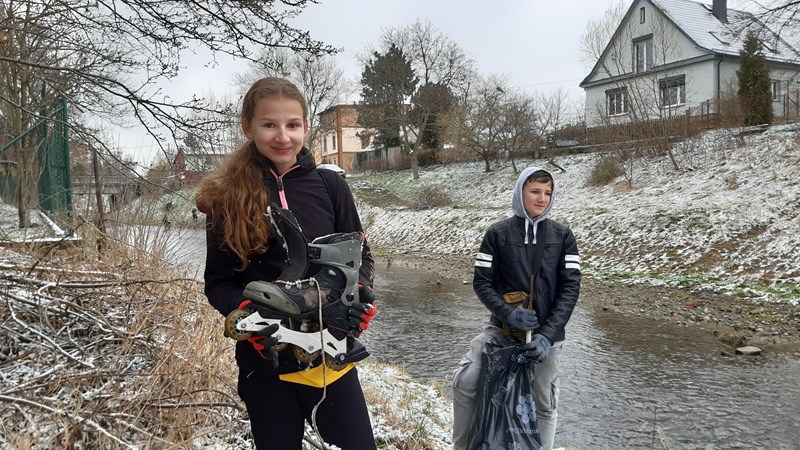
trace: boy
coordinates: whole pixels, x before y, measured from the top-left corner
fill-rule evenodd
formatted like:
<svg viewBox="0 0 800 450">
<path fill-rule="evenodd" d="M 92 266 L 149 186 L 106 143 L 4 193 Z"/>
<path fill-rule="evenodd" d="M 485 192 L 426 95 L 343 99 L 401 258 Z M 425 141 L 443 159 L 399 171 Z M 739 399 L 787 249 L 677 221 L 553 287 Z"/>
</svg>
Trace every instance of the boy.
<svg viewBox="0 0 800 450">
<path fill-rule="evenodd" d="M 512 203 L 514 216 L 491 225 L 484 236 L 475 263 L 473 285 L 476 295 L 492 314 L 480 335 L 473 339 L 469 350 L 454 373 L 453 388 L 454 421 L 453 430 L 454 450 L 466 449 L 472 432 L 476 429 L 474 422 L 478 407 L 476 397 L 482 374 L 482 352 L 487 341 L 504 336 L 503 325 L 532 334 L 531 343 L 525 344 L 529 358 L 534 360 L 532 389 L 536 406 L 537 423 L 544 450 L 552 450 L 557 420 L 558 384 L 558 361 L 565 335 L 564 329 L 576 304 L 579 295 L 581 274 L 579 253 L 574 235 L 568 227 L 547 218 L 556 198 L 554 177 L 547 171 L 537 167 L 528 167 L 521 173 L 516 183 Z M 504 294 L 515 292 L 529 293 L 532 285 L 534 309 L 510 306 L 503 298 Z M 534 273 L 534 257 L 536 246 L 543 246 L 540 250 L 541 260 L 538 270 Z"/>
</svg>

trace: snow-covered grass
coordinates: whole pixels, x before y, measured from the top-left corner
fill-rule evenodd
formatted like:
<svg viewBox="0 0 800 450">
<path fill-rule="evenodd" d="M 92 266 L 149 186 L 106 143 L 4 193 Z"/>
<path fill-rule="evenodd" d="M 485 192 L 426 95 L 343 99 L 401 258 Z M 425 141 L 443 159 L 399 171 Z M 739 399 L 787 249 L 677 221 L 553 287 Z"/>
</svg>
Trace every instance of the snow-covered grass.
<svg viewBox="0 0 800 450">
<path fill-rule="evenodd" d="M 720 290 L 764 300 L 797 302 L 800 297 L 800 173 L 800 131 L 796 125 L 774 126 L 761 134 L 741 135 L 741 129 L 714 130 L 673 146 L 673 155 L 678 165 L 677 171 L 667 155 L 636 158 L 627 174 L 602 187 L 591 186 L 586 182 L 599 160 L 608 154 L 585 154 L 556 156 L 542 160 L 517 160 L 517 166 L 538 165 L 556 174 L 558 199 L 551 217 L 571 226 L 580 244 L 584 273 L 595 276 L 622 275 L 631 282 L 645 282 L 695 288 Z M 409 170 L 350 178 L 370 240 L 376 247 L 400 253 L 473 257 L 488 224 L 509 215 L 515 174 L 509 161 L 494 162 L 492 172 L 484 173 L 484 163 L 475 161 L 421 168 L 419 179 L 412 180 Z M 450 206 L 425 209 L 417 207 L 416 197 L 425 190 L 435 189 L 450 198 Z"/>
</svg>

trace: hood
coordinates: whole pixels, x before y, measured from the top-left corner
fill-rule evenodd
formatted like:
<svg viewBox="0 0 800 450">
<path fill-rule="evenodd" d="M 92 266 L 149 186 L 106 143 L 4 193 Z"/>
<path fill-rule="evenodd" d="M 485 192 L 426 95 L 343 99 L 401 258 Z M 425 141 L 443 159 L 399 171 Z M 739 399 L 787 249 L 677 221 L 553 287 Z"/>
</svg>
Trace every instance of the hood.
<svg viewBox="0 0 800 450">
<path fill-rule="evenodd" d="M 515 184 L 512 201 L 512 208 L 515 215 L 525 219 L 527 223 L 531 224 L 534 231 L 533 242 L 535 242 L 536 224 L 541 221 L 547 218 L 556 200 L 556 181 L 551 172 L 539 167 L 532 166 L 524 169 L 519 176 Z M 528 217 L 524 207 L 522 198 L 524 182 L 530 175 L 539 170 L 547 172 L 553 180 L 552 196 L 550 203 L 541 216 L 534 218 Z M 526 226 L 526 243 L 529 242 L 528 235 L 528 230 L 532 227 Z"/>
</svg>

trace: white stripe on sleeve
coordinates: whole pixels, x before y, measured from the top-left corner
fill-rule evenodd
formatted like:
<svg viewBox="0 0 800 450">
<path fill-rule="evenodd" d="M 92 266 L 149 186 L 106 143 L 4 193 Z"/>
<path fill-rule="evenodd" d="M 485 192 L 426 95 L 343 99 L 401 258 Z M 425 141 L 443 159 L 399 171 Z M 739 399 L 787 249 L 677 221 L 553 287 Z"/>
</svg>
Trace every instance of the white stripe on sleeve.
<svg viewBox="0 0 800 450">
<path fill-rule="evenodd" d="M 476 260 L 475 263 L 475 267 L 480 267 L 491 268 L 491 262 Z"/>
<path fill-rule="evenodd" d="M 491 262 L 493 260 L 493 256 L 491 254 L 487 254 L 479 252 L 476 257 L 476 260 Z"/>
</svg>

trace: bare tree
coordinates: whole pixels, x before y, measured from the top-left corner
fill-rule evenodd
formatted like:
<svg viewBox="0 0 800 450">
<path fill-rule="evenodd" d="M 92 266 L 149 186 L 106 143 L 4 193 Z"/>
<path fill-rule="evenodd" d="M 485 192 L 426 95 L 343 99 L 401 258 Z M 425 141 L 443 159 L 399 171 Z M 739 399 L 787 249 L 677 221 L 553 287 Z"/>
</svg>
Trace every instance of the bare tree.
<svg viewBox="0 0 800 450">
<path fill-rule="evenodd" d="M 524 93 L 520 91 L 509 95 L 504 101 L 502 119 L 506 122 L 502 132 L 504 146 L 512 165 L 514 172 L 518 172 L 516 165 L 515 156 L 527 153 L 531 154 L 535 157 L 539 157 L 539 149 L 544 141 L 543 134 L 537 124 L 540 123 L 536 96 Z"/>
<path fill-rule="evenodd" d="M 197 0 L 169 0 L 154 2 L 145 0 L 88 2 L 81 0 L 10 0 L 0 3 L 0 107 L 7 124 L 6 135 L 17 136 L 38 122 L 40 109 L 54 96 L 66 97 L 72 110 L 70 124 L 74 138 L 103 149 L 106 145 L 97 132 L 97 123 L 123 124 L 140 123 L 161 146 L 165 137 L 176 141 L 199 127 L 190 119 L 193 112 L 217 113 L 219 109 L 200 98 L 179 102 L 158 89 L 158 83 L 171 80 L 180 73 L 182 53 L 188 50 L 208 50 L 213 56 L 226 55 L 256 61 L 252 48 L 279 47 L 315 54 L 332 53 L 334 49 L 310 38 L 309 33 L 288 26 L 288 20 L 297 15 L 312 0 L 280 0 L 276 2 L 208 2 Z M 36 178 L 35 141 L 23 140 L 15 146 L 16 175 L 29 192 Z M 36 202 L 33 195 L 23 194 L 22 208 L 28 208 Z M 228 118 L 222 117 L 217 124 L 226 126 Z"/>
<path fill-rule="evenodd" d="M 508 140 L 510 132 L 506 118 L 507 109 L 505 96 L 507 87 L 499 77 L 489 77 L 481 80 L 467 96 L 467 101 L 452 108 L 439 119 L 439 127 L 442 131 L 444 141 L 473 150 L 485 162 L 485 172 L 491 172 L 491 159 L 503 150 Z"/>
<path fill-rule="evenodd" d="M 564 127 L 570 117 L 570 110 L 571 106 L 568 100 L 568 95 L 565 90 L 560 87 L 547 93 L 543 93 L 537 96 L 535 102 L 536 107 L 534 117 L 537 130 L 540 138 L 543 144 L 550 141 L 553 134 Z M 539 158 L 542 156 L 538 146 L 534 152 L 534 157 Z"/>
<path fill-rule="evenodd" d="M 410 132 L 401 133 L 404 147 L 410 150 L 412 174 L 414 180 L 418 178 L 418 165 L 416 151 L 421 147 L 423 136 L 427 133 L 436 133 L 434 126 L 437 115 L 450 106 L 454 97 L 464 95 L 475 72 L 475 63 L 457 43 L 439 31 L 428 21 L 417 20 L 409 26 L 387 29 L 381 37 L 381 47 L 387 51 L 393 47 L 399 49 L 409 62 L 414 74 L 419 80 L 409 99 L 409 108 L 415 112 L 405 116 L 408 120 L 403 129 Z"/>
<path fill-rule="evenodd" d="M 399 28 L 391 28 L 385 31 L 381 38 L 382 47 L 387 48 L 392 45 L 400 48 L 409 60 L 415 73 L 420 81 L 420 86 L 431 84 L 437 84 L 445 86 L 458 96 L 465 93 L 477 70 L 475 61 L 471 59 L 459 44 L 436 29 L 429 20 L 424 21 L 418 20 L 410 25 Z"/>
<path fill-rule="evenodd" d="M 791 36 L 796 35 L 797 28 L 800 27 L 800 2 L 795 0 L 761 0 L 752 2 L 755 18 L 759 21 L 771 27 L 776 32 L 778 36 Z"/>
<path fill-rule="evenodd" d="M 617 1 L 609 6 L 606 10 L 603 15 L 588 22 L 586 28 L 579 41 L 579 59 L 581 63 L 590 68 L 596 64 L 601 58 L 607 45 L 612 39 L 616 30 L 625 14 L 627 7 L 622 1 Z"/>
</svg>

